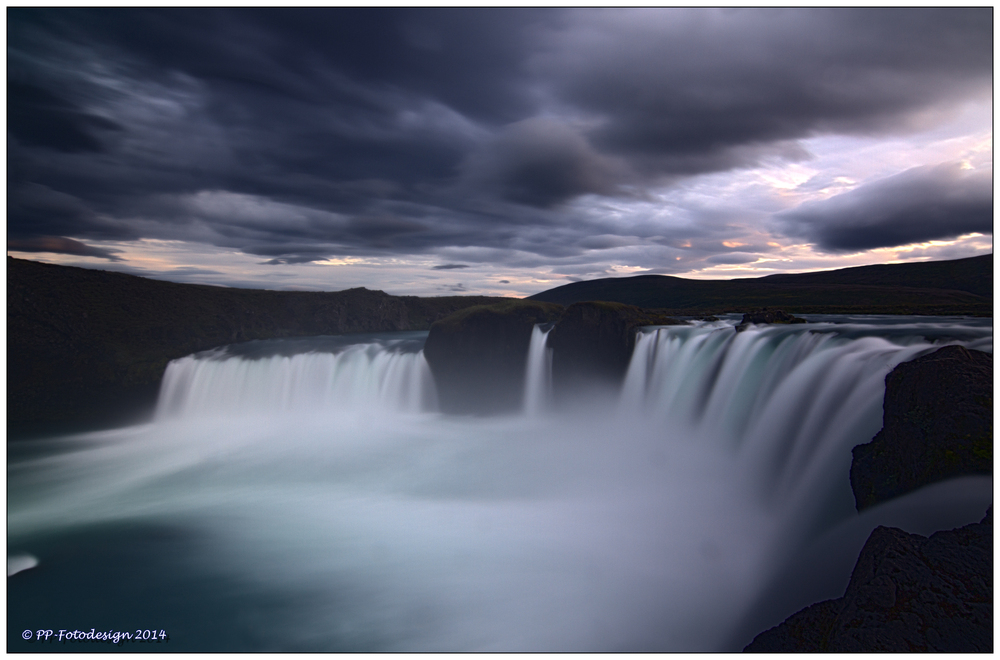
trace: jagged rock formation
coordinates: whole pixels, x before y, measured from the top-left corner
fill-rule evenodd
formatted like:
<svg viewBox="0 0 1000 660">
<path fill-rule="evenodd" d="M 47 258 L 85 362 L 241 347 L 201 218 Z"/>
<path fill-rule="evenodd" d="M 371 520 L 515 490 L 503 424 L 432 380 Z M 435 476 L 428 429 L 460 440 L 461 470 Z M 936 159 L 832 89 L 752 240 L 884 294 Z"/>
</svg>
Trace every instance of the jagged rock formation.
<svg viewBox="0 0 1000 660">
<path fill-rule="evenodd" d="M 793 324 L 806 323 L 806 320 L 786 313 L 780 310 L 769 310 L 766 308 L 745 313 L 741 322 L 735 329 L 739 332 L 747 328 L 751 324 Z"/>
<path fill-rule="evenodd" d="M 424 349 L 424 354 L 434 375 L 441 407 L 444 412 L 471 413 L 495 413 L 515 410 L 521 407 L 528 351 L 533 325 L 555 321 L 563 311 L 562 305 L 516 300 L 489 306 L 476 306 L 458 312 L 432 324 Z"/>
<path fill-rule="evenodd" d="M 850 474 L 857 510 L 861 510 L 933 482 L 968 474 L 992 474 L 992 355 L 958 346 L 948 346 L 917 359 L 900 364 L 886 377 L 883 427 L 870 443 L 856 446 Z"/>
<path fill-rule="evenodd" d="M 874 530 L 862 550 L 843 597 L 815 604 L 793 615 L 781 624 L 760 634 L 744 650 L 748 652 L 902 652 L 927 651 L 960 652 L 993 652 L 992 595 L 992 507 L 982 521 L 958 529 L 934 533 L 929 538 L 881 526 Z"/>
<path fill-rule="evenodd" d="M 640 326 L 659 325 L 678 325 L 682 322 L 655 312 L 624 304 L 594 301 L 575 303 L 567 307 L 550 333 L 548 345 L 553 351 L 553 388 L 557 398 L 595 382 L 603 382 L 617 386 L 624 378 L 635 344 L 636 331 Z"/>
</svg>

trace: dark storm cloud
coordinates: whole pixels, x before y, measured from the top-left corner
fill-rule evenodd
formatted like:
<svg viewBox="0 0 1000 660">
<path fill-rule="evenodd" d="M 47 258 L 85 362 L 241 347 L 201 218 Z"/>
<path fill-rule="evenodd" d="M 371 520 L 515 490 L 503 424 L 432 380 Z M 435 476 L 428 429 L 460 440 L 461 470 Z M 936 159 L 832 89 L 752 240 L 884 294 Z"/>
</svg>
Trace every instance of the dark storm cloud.
<svg viewBox="0 0 1000 660">
<path fill-rule="evenodd" d="M 89 114 L 65 100 L 46 90 L 33 85 L 9 80 L 7 86 L 7 121 L 8 131 L 21 142 L 28 145 L 46 147 L 66 152 L 100 152 L 105 150 L 99 137 L 101 131 L 121 131 L 121 126 L 105 118 Z"/>
<path fill-rule="evenodd" d="M 23 252 L 48 252 L 101 258 L 111 261 L 123 261 L 115 254 L 121 250 L 105 249 L 87 245 L 78 241 L 62 237 L 43 236 L 26 239 L 13 238 L 8 240 L 6 249 Z"/>
<path fill-rule="evenodd" d="M 462 269 L 470 267 L 464 264 L 444 264 L 431 267 L 434 270 L 443 270 Z"/>
<path fill-rule="evenodd" d="M 305 263 L 327 259 L 338 251 L 336 247 L 327 245 L 308 245 L 284 243 L 270 244 L 257 245 L 244 248 L 245 253 L 263 256 L 280 255 L 261 263 L 269 265 Z"/>
<path fill-rule="evenodd" d="M 865 185 L 823 201 L 808 203 L 778 216 L 790 234 L 808 239 L 824 251 L 843 252 L 924 242 L 936 239 L 950 239 L 972 232 L 991 233 L 993 219 L 992 170 L 964 170 L 957 162 L 933 167 L 917 167 L 891 177 Z"/>
<path fill-rule="evenodd" d="M 28 239 L 42 237 L 80 235 L 95 239 L 113 240 L 117 239 L 126 240 L 140 238 L 139 233 L 125 223 L 100 215 L 91 200 L 61 192 L 45 185 L 15 179 L 15 174 L 8 169 L 8 191 L 7 195 L 8 239 Z M 9 150 L 15 148 L 9 144 Z M 9 157 L 8 162 L 15 160 Z"/>
<path fill-rule="evenodd" d="M 898 129 L 915 121 L 914 112 L 986 87 L 992 68 L 992 10 L 972 10 L 698 10 L 668 9 L 625 12 L 595 10 L 575 12 L 568 25 L 549 34 L 555 46 L 535 59 L 535 68 L 549 79 L 562 98 L 595 115 L 602 123 L 591 134 L 592 143 L 603 151 L 627 156 L 636 168 L 652 174 L 687 174 L 747 164 L 775 151 L 795 157 L 793 140 L 826 131 L 865 132 Z M 604 19 L 605 29 L 594 29 Z"/>
<path fill-rule="evenodd" d="M 479 152 L 473 154 L 463 166 L 470 179 L 494 186 L 502 198 L 532 206 L 551 207 L 578 196 L 590 193 L 613 194 L 616 180 L 619 176 L 613 163 L 594 152 L 582 136 L 565 125 L 552 119 L 534 118 L 515 123 L 505 128 Z"/>
<path fill-rule="evenodd" d="M 323 252 L 320 255 L 296 254 L 292 256 L 288 256 L 271 259 L 261 263 L 261 265 L 284 265 L 308 263 L 316 261 L 323 258 L 327 258 L 330 252 Z"/>
<path fill-rule="evenodd" d="M 388 240 L 397 237 L 425 231 L 428 229 L 424 224 L 404 218 L 396 217 L 389 215 L 370 217 L 357 217 L 350 220 L 347 225 L 347 231 L 356 236 L 374 241 Z"/>
<path fill-rule="evenodd" d="M 759 258 L 757 255 L 740 252 L 732 252 L 730 253 L 715 255 L 704 260 L 708 263 L 715 264 L 741 264 L 754 262 Z"/>
<path fill-rule="evenodd" d="M 566 205 L 586 196 L 647 200 L 650 186 L 772 159 L 799 160 L 810 157 L 797 141 L 825 133 L 872 133 L 909 130 L 932 114 L 991 90 L 992 20 L 990 8 L 961 10 L 399 9 L 218 9 L 12 8 L 8 10 L 8 236 L 22 242 L 56 236 L 79 241 L 149 238 L 202 242 L 267 258 L 266 263 L 300 263 L 346 255 L 429 254 L 447 247 L 483 250 L 485 260 L 522 253 L 572 259 L 588 250 L 614 250 L 640 240 L 678 242 L 704 232 L 693 221 L 679 238 L 637 218 L 632 228 L 577 216 Z M 796 224 L 824 238 L 819 221 Z M 833 229 L 825 244 L 845 245 Z M 944 176 L 941 190 L 957 182 Z"/>
</svg>

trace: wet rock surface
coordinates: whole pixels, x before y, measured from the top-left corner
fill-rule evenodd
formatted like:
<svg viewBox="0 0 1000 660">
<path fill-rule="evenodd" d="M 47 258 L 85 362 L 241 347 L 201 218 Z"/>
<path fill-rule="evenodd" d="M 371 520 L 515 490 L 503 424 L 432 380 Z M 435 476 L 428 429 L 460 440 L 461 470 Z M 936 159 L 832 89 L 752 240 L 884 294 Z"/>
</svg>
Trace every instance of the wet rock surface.
<svg viewBox="0 0 1000 660">
<path fill-rule="evenodd" d="M 642 326 L 684 324 L 679 321 L 656 312 L 618 303 L 592 302 L 576 303 L 568 307 L 529 300 L 522 300 L 466 309 L 439 321 L 432 326 L 424 350 L 438 387 L 439 401 L 443 412 L 485 414 L 517 410 L 522 405 L 528 351 L 532 330 L 535 324 L 555 323 L 547 339 L 547 345 L 553 352 L 552 379 L 556 399 L 594 383 L 619 387 L 625 374 L 635 345 L 636 330 Z"/>
<path fill-rule="evenodd" d="M 953 530 L 938 532 L 928 538 L 893 528 L 879 527 L 874 530 L 862 550 L 843 597 L 814 604 L 789 617 L 785 622 L 760 634 L 743 650 L 747 652 L 903 652 L 926 651 L 963 652 L 992 652 L 992 558 L 993 524 L 991 508 L 982 521 Z"/>
<path fill-rule="evenodd" d="M 883 429 L 869 443 L 856 446 L 850 474 L 858 511 L 928 484 L 961 475 L 992 474 L 992 354 L 956 346 L 948 346 L 917 359 L 900 364 L 886 377 Z"/>
<path fill-rule="evenodd" d="M 762 310 L 758 310 L 745 313 L 740 324 L 735 327 L 738 333 L 753 324 L 793 324 L 806 323 L 806 320 L 786 313 L 780 310 L 770 310 L 763 308 Z"/>
<path fill-rule="evenodd" d="M 522 404 L 527 355 L 533 326 L 557 320 L 564 309 L 561 305 L 517 300 L 494 305 L 470 307 L 432 324 L 424 349 L 424 353 L 435 379 L 441 408 L 443 412 L 484 414 L 518 410 Z"/>
<path fill-rule="evenodd" d="M 579 302 L 567 307 L 550 333 L 548 345 L 553 351 L 553 388 L 557 399 L 590 383 L 601 382 L 616 386 L 620 385 L 624 377 L 635 346 L 636 332 L 639 327 L 655 325 L 680 325 L 684 323 L 653 311 L 619 303 L 603 302 Z"/>
</svg>

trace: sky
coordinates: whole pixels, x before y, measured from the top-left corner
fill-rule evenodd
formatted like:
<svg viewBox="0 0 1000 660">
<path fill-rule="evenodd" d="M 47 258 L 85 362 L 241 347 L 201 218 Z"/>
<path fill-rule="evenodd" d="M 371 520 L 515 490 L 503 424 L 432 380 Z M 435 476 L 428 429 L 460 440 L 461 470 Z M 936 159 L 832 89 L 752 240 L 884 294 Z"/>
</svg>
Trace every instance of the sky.
<svg viewBox="0 0 1000 660">
<path fill-rule="evenodd" d="M 131 273 L 171 281 L 286 290 L 338 290 L 362 286 L 398 295 L 529 295 L 574 281 L 645 274 L 724 279 L 872 264 L 960 258 L 992 252 L 992 121 L 993 9 L 379 8 L 231 9 L 7 8 L 7 254 L 19 258 Z"/>
</svg>

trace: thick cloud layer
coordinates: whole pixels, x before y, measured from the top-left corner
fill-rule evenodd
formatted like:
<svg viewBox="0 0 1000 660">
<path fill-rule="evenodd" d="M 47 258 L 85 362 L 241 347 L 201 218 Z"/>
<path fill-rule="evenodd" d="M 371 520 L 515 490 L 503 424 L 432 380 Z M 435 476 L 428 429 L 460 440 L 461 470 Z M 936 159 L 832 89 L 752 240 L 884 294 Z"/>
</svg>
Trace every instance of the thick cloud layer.
<svg viewBox="0 0 1000 660">
<path fill-rule="evenodd" d="M 74 9 L 12 8 L 8 12 L 8 249 L 121 258 L 86 242 L 156 239 L 204 244 L 259 257 L 262 264 L 296 264 L 329 259 L 425 255 L 439 271 L 487 261 L 516 269 L 550 264 L 560 277 L 594 273 L 594 263 L 627 263 L 661 272 L 690 268 L 693 253 L 706 264 L 748 264 L 767 251 L 773 228 L 831 251 L 857 250 L 989 230 L 991 166 L 966 175 L 950 167 L 923 167 L 824 201 L 813 201 L 772 221 L 767 210 L 740 210 L 740 199 L 711 204 L 692 192 L 699 177 L 815 158 L 805 144 L 821 136 L 906 136 L 932 128 L 970 104 L 990 104 L 992 87 L 992 9 L 785 10 L 615 9 Z M 686 201 L 662 203 L 672 193 Z"/>
<path fill-rule="evenodd" d="M 823 250 L 838 251 L 852 251 L 953 238 L 973 232 L 991 233 L 993 220 L 992 171 L 964 170 L 959 163 L 930 167 L 918 167 L 820 202 L 807 203 L 779 217 L 787 222 L 789 233 L 804 236 Z"/>
<path fill-rule="evenodd" d="M 562 96 L 601 121 L 591 135 L 596 145 L 613 153 L 629 155 L 635 165 L 648 172 L 687 174 L 741 165 L 768 151 L 787 149 L 786 141 L 825 131 L 862 132 L 890 129 L 920 121 L 916 112 L 980 89 L 991 68 L 992 23 L 984 13 L 931 10 L 766 10 L 687 11 L 683 10 L 591 11 L 573 15 L 575 26 L 552 33 L 558 44 L 555 53 L 538 55 L 536 67 L 546 72 Z M 608 21 L 608 29 L 594 29 L 600 19 Z"/>
<path fill-rule="evenodd" d="M 50 252 L 101 258 L 111 261 L 123 261 L 120 257 L 115 255 L 116 250 L 108 250 L 86 245 L 78 241 L 61 237 L 44 236 L 25 239 L 14 239 L 8 240 L 8 249 L 23 252 Z"/>
</svg>

